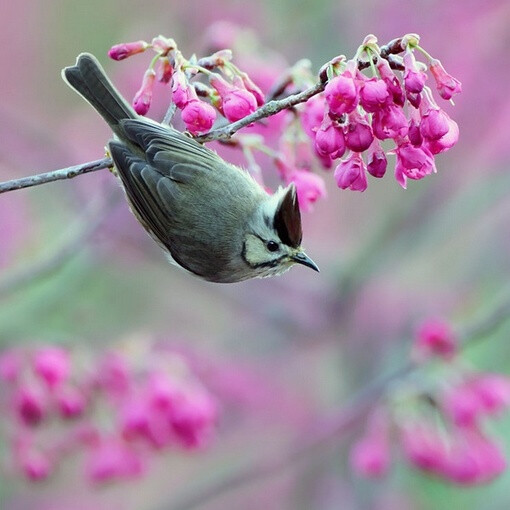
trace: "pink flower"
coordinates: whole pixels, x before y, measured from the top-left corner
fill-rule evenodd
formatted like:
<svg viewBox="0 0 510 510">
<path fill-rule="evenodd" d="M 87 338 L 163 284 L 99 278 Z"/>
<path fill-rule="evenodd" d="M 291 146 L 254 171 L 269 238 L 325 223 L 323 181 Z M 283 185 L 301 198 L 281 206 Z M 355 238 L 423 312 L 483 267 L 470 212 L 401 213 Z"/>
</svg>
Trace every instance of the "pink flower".
<svg viewBox="0 0 510 510">
<path fill-rule="evenodd" d="M 62 348 L 54 347 L 41 348 L 34 354 L 33 363 L 34 372 L 51 387 L 53 387 L 68 379 L 71 367 L 70 362 L 69 353 Z"/>
<path fill-rule="evenodd" d="M 21 354 L 18 350 L 14 349 L 4 350 L 0 355 L 0 380 L 12 383 L 16 381 L 19 375 L 22 368 L 22 362 L 23 362 Z"/>
<path fill-rule="evenodd" d="M 316 135 L 316 132 L 323 121 L 326 105 L 325 97 L 322 93 L 311 98 L 305 103 L 301 119 L 302 125 L 305 132 L 313 141 Z"/>
<path fill-rule="evenodd" d="M 149 46 L 145 41 L 140 40 L 135 42 L 125 43 L 118 44 L 113 46 L 108 52 L 108 56 L 113 59 L 119 61 L 138 53 L 144 52 Z"/>
<path fill-rule="evenodd" d="M 406 141 L 397 147 L 395 151 L 397 156 L 396 171 L 402 174 L 404 178 L 402 179 L 402 176 L 397 177 L 397 181 L 405 188 L 406 180 L 405 178 L 409 178 L 415 180 L 419 180 L 436 171 L 434 160 L 433 156 L 427 148 L 423 147 L 414 147 L 411 143 Z M 403 185 L 401 181 L 401 178 L 403 181 Z"/>
<path fill-rule="evenodd" d="M 416 109 L 420 106 L 423 94 L 422 93 L 418 93 L 406 92 L 406 98 L 409 103 Z"/>
<path fill-rule="evenodd" d="M 315 134 L 315 148 L 318 153 L 324 155 L 328 155 L 334 153 L 338 153 L 340 158 L 345 151 L 345 142 L 343 130 L 330 119 L 328 115 L 325 115 L 324 119 L 320 127 Z"/>
<path fill-rule="evenodd" d="M 26 384 L 26 385 L 18 387 L 14 396 L 14 406 L 19 417 L 26 425 L 34 426 L 40 423 L 46 416 L 48 404 L 46 395 L 40 387 L 34 384 L 30 385 Z"/>
<path fill-rule="evenodd" d="M 87 405 L 87 400 L 83 392 L 73 386 L 69 386 L 64 388 L 59 388 L 56 399 L 59 412 L 63 419 L 68 419 L 75 418 L 82 415 Z"/>
<path fill-rule="evenodd" d="M 420 469 L 429 472 L 433 472 L 440 475 L 443 471 L 448 459 L 448 451 L 447 446 L 437 430 L 434 429 L 431 425 L 414 423 L 406 425 L 403 429 L 401 439 L 404 452 L 409 461 L 415 466 Z"/>
<path fill-rule="evenodd" d="M 401 107 L 393 104 L 377 111 L 373 115 L 372 126 L 374 135 L 381 140 L 389 138 L 395 139 L 406 135 L 408 130 L 408 123 Z"/>
<path fill-rule="evenodd" d="M 417 333 L 415 344 L 415 348 L 421 357 L 437 356 L 449 360 L 456 354 L 458 346 L 458 341 L 456 336 L 449 323 L 443 320 L 431 319 L 422 324 Z"/>
<path fill-rule="evenodd" d="M 430 150 L 431 153 L 435 155 L 448 150 L 456 144 L 459 138 L 459 129 L 457 123 L 450 118 L 448 120 L 449 128 L 448 132 L 438 140 L 429 140 L 425 142 L 426 147 Z"/>
<path fill-rule="evenodd" d="M 193 97 L 190 86 L 186 77 L 185 73 L 178 67 L 173 74 L 172 83 L 172 100 L 178 109 L 183 109 L 186 105 Z"/>
<path fill-rule="evenodd" d="M 453 439 L 453 445 L 447 461 L 443 470 L 443 475 L 447 478 L 457 483 L 464 485 L 471 485 L 483 483 L 487 483 L 503 472 L 506 468 L 506 461 L 500 446 L 486 437 L 475 427 L 471 428 L 466 428 L 457 430 Z"/>
<path fill-rule="evenodd" d="M 365 191 L 367 187 L 367 181 L 365 171 L 366 170 L 364 162 L 359 153 L 353 152 L 344 160 L 341 160 L 340 164 L 335 168 L 334 176 L 338 186 L 342 189 L 349 189 L 355 191 Z"/>
<path fill-rule="evenodd" d="M 364 437 L 354 445 L 351 451 L 350 458 L 351 468 L 359 475 L 372 478 L 377 478 L 385 475 L 388 471 L 390 463 L 389 447 L 387 439 L 379 434 L 371 434 Z"/>
<path fill-rule="evenodd" d="M 423 142 L 423 138 L 422 134 L 420 130 L 420 125 L 418 121 L 412 118 L 409 122 L 408 137 L 413 146 L 417 147 L 421 146 Z"/>
<path fill-rule="evenodd" d="M 130 389 L 132 384 L 129 367 L 125 359 L 117 353 L 112 352 L 107 354 L 99 364 L 97 382 L 103 391 L 114 397 L 118 397 L 126 394 Z"/>
<path fill-rule="evenodd" d="M 153 92 L 153 88 L 156 75 L 154 69 L 147 69 L 145 73 L 142 81 L 142 85 L 135 95 L 133 101 L 133 106 L 136 112 L 140 115 L 145 115 L 148 111 L 150 107 L 152 99 Z"/>
<path fill-rule="evenodd" d="M 210 84 L 216 89 L 220 95 L 222 103 L 223 114 L 231 123 L 239 120 L 254 112 L 257 107 L 257 101 L 254 95 L 247 90 L 235 87 L 224 80 L 220 75 L 213 73 L 210 77 Z"/>
<path fill-rule="evenodd" d="M 487 414 L 496 414 L 510 406 L 510 378 L 506 375 L 486 373 L 476 378 L 474 382 L 476 392 L 480 401 L 482 407 Z"/>
<path fill-rule="evenodd" d="M 440 95 L 443 99 L 448 100 L 462 91 L 462 85 L 458 80 L 446 72 L 440 61 L 436 59 L 432 59 L 429 68 L 436 82 L 437 89 Z"/>
<path fill-rule="evenodd" d="M 329 81 L 325 88 L 324 92 L 325 98 L 331 112 L 338 116 L 343 114 L 352 112 L 357 106 L 359 102 L 359 98 L 358 89 L 354 79 L 347 73 L 335 77 Z"/>
<path fill-rule="evenodd" d="M 90 450 L 89 457 L 87 464 L 87 473 L 92 482 L 105 482 L 113 479 L 139 477 L 143 471 L 143 465 L 141 457 L 133 450 L 129 446 L 115 438 L 104 438 L 98 445 Z"/>
<path fill-rule="evenodd" d="M 182 110 L 181 116 L 183 121 L 186 125 L 186 127 L 193 135 L 209 131 L 213 125 L 216 117 L 216 111 L 211 105 L 203 101 L 196 99 L 191 99 Z"/>
<path fill-rule="evenodd" d="M 151 44 L 152 48 L 160 54 L 165 56 L 172 50 L 176 48 L 176 44 L 174 40 L 160 35 L 154 38 L 153 37 Z"/>
<path fill-rule="evenodd" d="M 191 448 L 195 448 L 203 445 L 210 439 L 217 414 L 217 407 L 215 401 L 208 395 L 200 391 L 192 391 L 183 394 L 178 406 L 177 404 L 170 415 L 170 422 L 173 430 L 179 441 L 184 447 Z"/>
<path fill-rule="evenodd" d="M 399 106 L 403 106 L 405 102 L 405 97 L 399 80 L 391 68 L 389 63 L 386 59 L 380 58 L 377 63 L 377 68 L 382 78 L 386 84 L 389 92 L 392 96 L 393 102 Z"/>
<path fill-rule="evenodd" d="M 470 384 L 462 383 L 449 389 L 443 397 L 443 407 L 446 413 L 456 425 L 463 427 L 475 425 L 477 419 L 482 409 L 479 397 Z"/>
<path fill-rule="evenodd" d="M 377 178 L 381 178 L 385 175 L 387 167 L 387 159 L 385 153 L 382 149 L 378 140 L 374 138 L 374 139 L 371 145 L 368 149 L 367 156 L 367 171 L 373 176 Z"/>
<path fill-rule="evenodd" d="M 366 112 L 372 113 L 387 105 L 391 100 L 387 85 L 385 81 L 374 77 L 364 82 L 360 91 L 360 103 Z"/>
<path fill-rule="evenodd" d="M 404 85 L 407 93 L 418 94 L 423 90 L 427 76 L 425 72 L 421 71 L 417 65 L 413 52 L 409 49 L 407 49 L 403 58 L 405 70 L 404 73 Z"/>
<path fill-rule="evenodd" d="M 421 118 L 420 127 L 420 131 L 423 137 L 428 140 L 438 140 L 448 133 L 450 126 L 449 120 L 450 120 L 449 116 L 434 103 L 429 98 L 428 94 L 424 94 L 423 100 L 420 106 Z"/>
<path fill-rule="evenodd" d="M 242 81 L 246 90 L 250 92 L 254 96 L 259 107 L 265 105 L 265 99 L 264 95 L 261 90 L 251 79 L 245 72 L 241 76 Z"/>
<path fill-rule="evenodd" d="M 296 187 L 298 202 L 301 210 L 307 212 L 311 210 L 313 205 L 317 200 L 326 196 L 326 189 L 323 178 L 309 171 L 294 169 L 286 176 L 286 184 L 293 183 L 297 186 Z"/>
<path fill-rule="evenodd" d="M 372 143 L 374 139 L 371 128 L 367 121 L 360 115 L 356 112 L 354 112 L 349 115 L 349 122 L 346 129 L 345 138 L 345 144 L 347 148 L 355 152 L 364 152 Z"/>
<path fill-rule="evenodd" d="M 39 450 L 29 448 L 18 453 L 18 461 L 25 476 L 29 481 L 36 482 L 42 481 L 48 478 L 52 474 L 54 467 L 48 455 Z"/>
</svg>

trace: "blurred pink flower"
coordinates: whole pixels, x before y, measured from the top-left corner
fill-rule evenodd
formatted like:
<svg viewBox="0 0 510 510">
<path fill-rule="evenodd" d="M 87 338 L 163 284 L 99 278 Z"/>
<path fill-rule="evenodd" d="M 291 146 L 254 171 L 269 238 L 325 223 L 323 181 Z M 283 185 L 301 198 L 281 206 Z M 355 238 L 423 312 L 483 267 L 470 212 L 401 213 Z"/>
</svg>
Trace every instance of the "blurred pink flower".
<svg viewBox="0 0 510 510">
<path fill-rule="evenodd" d="M 313 140 L 315 140 L 316 132 L 323 121 L 326 105 L 326 101 L 323 93 L 318 95 L 314 96 L 305 103 L 301 119 L 302 126 L 306 134 Z"/>
<path fill-rule="evenodd" d="M 8 349 L 0 352 L 0 380 L 7 382 L 15 382 L 17 379 L 21 371 L 23 362 L 23 358 L 22 354 L 19 350 L 13 349 Z"/>
<path fill-rule="evenodd" d="M 24 424 L 31 426 L 38 425 L 46 416 L 48 409 L 48 401 L 47 396 L 41 387 L 34 383 L 26 383 L 17 387 L 14 394 L 14 408 L 18 416 Z"/>
<path fill-rule="evenodd" d="M 17 461 L 19 464 L 23 473 L 28 480 L 35 482 L 42 481 L 46 479 L 53 473 L 54 467 L 48 455 L 41 451 L 33 448 L 27 448 L 17 453 Z"/>
<path fill-rule="evenodd" d="M 33 357 L 33 369 L 36 374 L 51 387 L 53 387 L 68 379 L 71 368 L 69 352 L 62 348 L 56 347 L 46 347 L 37 350 Z"/>
<path fill-rule="evenodd" d="M 294 183 L 296 187 L 298 202 L 301 210 L 308 212 L 312 210 L 312 205 L 318 200 L 326 196 L 326 187 L 323 179 L 319 176 L 310 171 L 294 169 L 286 175 L 286 184 Z"/>
<path fill-rule="evenodd" d="M 443 320 L 435 319 L 429 319 L 420 326 L 417 333 L 414 346 L 419 357 L 425 359 L 431 356 L 437 356 L 449 360 L 456 354 L 458 347 L 458 342 L 457 337 L 449 323 Z"/>
<path fill-rule="evenodd" d="M 58 388 L 55 396 L 59 412 L 62 418 L 68 419 L 75 418 L 83 414 L 87 405 L 87 399 L 84 392 L 73 386 L 65 386 Z"/>
</svg>

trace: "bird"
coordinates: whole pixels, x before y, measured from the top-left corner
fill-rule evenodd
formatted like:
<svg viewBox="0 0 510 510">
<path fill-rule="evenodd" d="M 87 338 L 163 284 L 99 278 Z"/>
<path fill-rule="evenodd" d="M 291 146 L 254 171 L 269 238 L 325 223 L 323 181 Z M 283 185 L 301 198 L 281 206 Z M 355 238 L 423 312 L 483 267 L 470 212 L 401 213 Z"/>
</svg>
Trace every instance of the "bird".
<svg viewBox="0 0 510 510">
<path fill-rule="evenodd" d="M 319 272 L 318 267 L 302 248 L 302 224 L 295 185 L 291 184 L 270 194 L 243 169 L 225 161 L 216 153 L 175 128 L 138 115 L 112 84 L 98 60 L 90 53 L 82 53 L 77 58 L 76 64 L 62 69 L 63 80 L 87 101 L 109 125 L 114 135 L 107 147 L 132 212 L 151 237 L 161 246 L 171 263 L 206 281 L 220 283 L 234 283 L 250 279 L 280 275 L 297 263 Z"/>
</svg>

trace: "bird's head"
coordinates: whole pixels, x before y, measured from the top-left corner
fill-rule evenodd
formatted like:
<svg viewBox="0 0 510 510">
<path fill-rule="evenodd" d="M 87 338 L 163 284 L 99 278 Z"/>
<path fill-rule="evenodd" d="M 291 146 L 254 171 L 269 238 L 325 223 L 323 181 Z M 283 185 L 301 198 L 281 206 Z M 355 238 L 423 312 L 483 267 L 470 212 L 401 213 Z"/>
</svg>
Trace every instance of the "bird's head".
<svg viewBox="0 0 510 510">
<path fill-rule="evenodd" d="M 302 236 L 301 220 L 295 186 L 291 184 L 287 188 L 279 190 L 260 205 L 249 223 L 243 246 L 242 256 L 247 265 L 261 277 L 271 276 L 283 273 L 295 264 L 302 264 L 319 272 L 317 265 L 306 255 L 301 246 Z"/>
</svg>

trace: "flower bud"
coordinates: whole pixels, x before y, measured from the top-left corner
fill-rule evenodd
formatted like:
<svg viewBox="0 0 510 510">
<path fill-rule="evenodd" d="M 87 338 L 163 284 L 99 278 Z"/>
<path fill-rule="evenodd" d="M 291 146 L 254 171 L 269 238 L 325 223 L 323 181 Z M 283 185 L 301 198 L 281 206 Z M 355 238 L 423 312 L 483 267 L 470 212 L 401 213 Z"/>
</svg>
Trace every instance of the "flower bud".
<svg viewBox="0 0 510 510">
<path fill-rule="evenodd" d="M 372 144 L 374 137 L 370 126 L 367 121 L 363 119 L 360 115 L 355 112 L 349 115 L 349 123 L 347 126 L 345 136 L 345 144 L 347 148 L 355 152 L 364 152 Z"/>
<path fill-rule="evenodd" d="M 14 398 L 14 405 L 18 415 L 22 422 L 30 426 L 34 426 L 40 423 L 45 417 L 47 413 L 47 404 L 48 404 L 46 396 L 40 387 L 36 385 L 27 385 L 18 388 Z"/>
<path fill-rule="evenodd" d="M 407 120 L 401 107 L 391 104 L 390 105 L 374 113 L 372 123 L 373 132 L 378 139 L 383 140 L 389 138 L 397 139 L 406 135 L 408 130 L 408 125 Z"/>
<path fill-rule="evenodd" d="M 388 90 L 388 87 L 384 80 L 378 79 L 374 77 L 364 82 L 360 91 L 360 103 L 366 112 L 372 113 L 387 105 L 391 100 L 390 94 Z"/>
<path fill-rule="evenodd" d="M 87 401 L 85 395 L 77 387 L 70 386 L 65 388 L 59 389 L 56 398 L 58 409 L 61 416 L 65 419 L 71 419 L 82 415 L 87 405 Z"/>
<path fill-rule="evenodd" d="M 423 138 L 420 129 L 420 124 L 415 119 L 411 118 L 409 122 L 408 137 L 413 146 L 417 147 L 421 146 L 423 142 Z"/>
<path fill-rule="evenodd" d="M 69 377 L 71 367 L 70 364 L 69 353 L 62 348 L 54 347 L 48 347 L 37 350 L 33 359 L 33 364 L 34 372 L 51 387 L 54 387 Z"/>
<path fill-rule="evenodd" d="M 160 35 L 152 39 L 151 45 L 153 49 L 161 54 L 166 56 L 171 50 L 176 49 L 176 44 L 174 40 L 170 38 L 167 38 L 161 35 Z"/>
<path fill-rule="evenodd" d="M 324 94 L 329 107 L 329 110 L 336 115 L 340 115 L 352 112 L 357 106 L 359 102 L 359 96 L 355 80 L 351 76 L 346 73 L 335 77 L 325 86 Z"/>
<path fill-rule="evenodd" d="M 338 186 L 342 189 L 349 189 L 353 191 L 365 191 L 367 187 L 367 181 L 365 171 L 366 170 L 364 162 L 359 153 L 352 152 L 346 159 L 341 161 L 339 165 L 335 168 L 334 176 Z"/>
<path fill-rule="evenodd" d="M 416 62 L 413 52 L 408 48 L 405 53 L 403 58 L 405 70 L 404 73 L 404 85 L 407 93 L 418 94 L 423 90 L 427 77 L 426 73 L 420 70 Z"/>
<path fill-rule="evenodd" d="M 317 131 L 315 137 L 315 148 L 318 153 L 324 155 L 329 155 L 336 152 L 340 153 L 340 157 L 345 151 L 345 143 L 343 130 L 339 126 L 332 122 L 330 118 L 326 115 L 320 127 Z"/>
<path fill-rule="evenodd" d="M 138 53 L 144 52 L 149 46 L 145 41 L 140 40 L 135 42 L 125 43 L 118 44 L 113 46 L 108 52 L 108 56 L 114 60 L 119 61 Z"/>
<path fill-rule="evenodd" d="M 462 87 L 461 82 L 446 72 L 440 61 L 436 59 L 432 59 L 429 68 L 436 82 L 437 89 L 440 95 L 443 99 L 448 100 L 462 91 Z"/>
<path fill-rule="evenodd" d="M 178 109 L 183 109 L 186 105 L 192 98 L 192 94 L 191 89 L 185 74 L 180 68 L 176 68 L 174 72 L 172 80 L 172 100 Z"/>
<path fill-rule="evenodd" d="M 191 99 L 182 110 L 181 115 L 183 121 L 186 125 L 186 128 L 194 135 L 206 132 L 211 129 L 216 117 L 216 111 L 210 104 L 196 99 Z"/>
<path fill-rule="evenodd" d="M 397 162 L 402 165 L 401 169 L 405 176 L 414 180 L 419 180 L 436 171 L 434 160 L 433 156 L 427 148 L 423 147 L 415 147 L 408 142 L 404 142 L 396 148 Z"/>
<path fill-rule="evenodd" d="M 382 149 L 378 140 L 374 138 L 374 139 L 371 145 L 368 149 L 367 156 L 367 171 L 373 176 L 377 178 L 381 178 L 385 175 L 387 168 L 387 160 L 385 152 Z"/>
<path fill-rule="evenodd" d="M 140 115 L 145 115 L 149 110 L 152 99 L 153 89 L 155 77 L 155 73 L 153 69 L 147 69 L 145 73 L 143 78 L 141 87 L 135 95 L 133 101 L 133 106 L 136 112 Z"/>
<path fill-rule="evenodd" d="M 425 142 L 426 147 L 428 148 L 431 153 L 435 155 L 448 150 L 456 144 L 459 138 L 459 129 L 457 123 L 450 118 L 448 120 L 449 128 L 448 132 L 444 136 L 437 140 L 430 140 Z"/>
<path fill-rule="evenodd" d="M 386 84 L 389 92 L 391 95 L 394 103 L 399 106 L 403 106 L 405 101 L 405 97 L 399 80 L 391 68 L 389 62 L 383 58 L 379 58 L 377 64 L 377 68 L 382 78 Z"/>
<path fill-rule="evenodd" d="M 261 90 L 250 78 L 246 73 L 243 73 L 241 77 L 245 88 L 254 96 L 259 107 L 265 105 L 265 99 L 264 95 Z"/>
<path fill-rule="evenodd" d="M 156 77 L 159 82 L 165 83 L 169 83 L 173 75 L 174 70 L 172 65 L 167 57 L 163 57 L 158 60 L 158 65 L 156 73 Z"/>
<path fill-rule="evenodd" d="M 431 356 L 437 356 L 450 361 L 457 351 L 457 338 L 449 323 L 441 320 L 433 319 L 427 321 L 421 325 L 417 333 L 414 347 L 420 358 L 427 358 Z"/>
<path fill-rule="evenodd" d="M 257 107 L 257 102 L 253 94 L 248 91 L 233 86 L 227 82 L 219 75 L 215 73 L 210 76 L 210 84 L 216 89 L 220 95 L 222 100 L 222 106 L 225 117 L 231 122 L 235 122 L 254 112 Z"/>
</svg>

